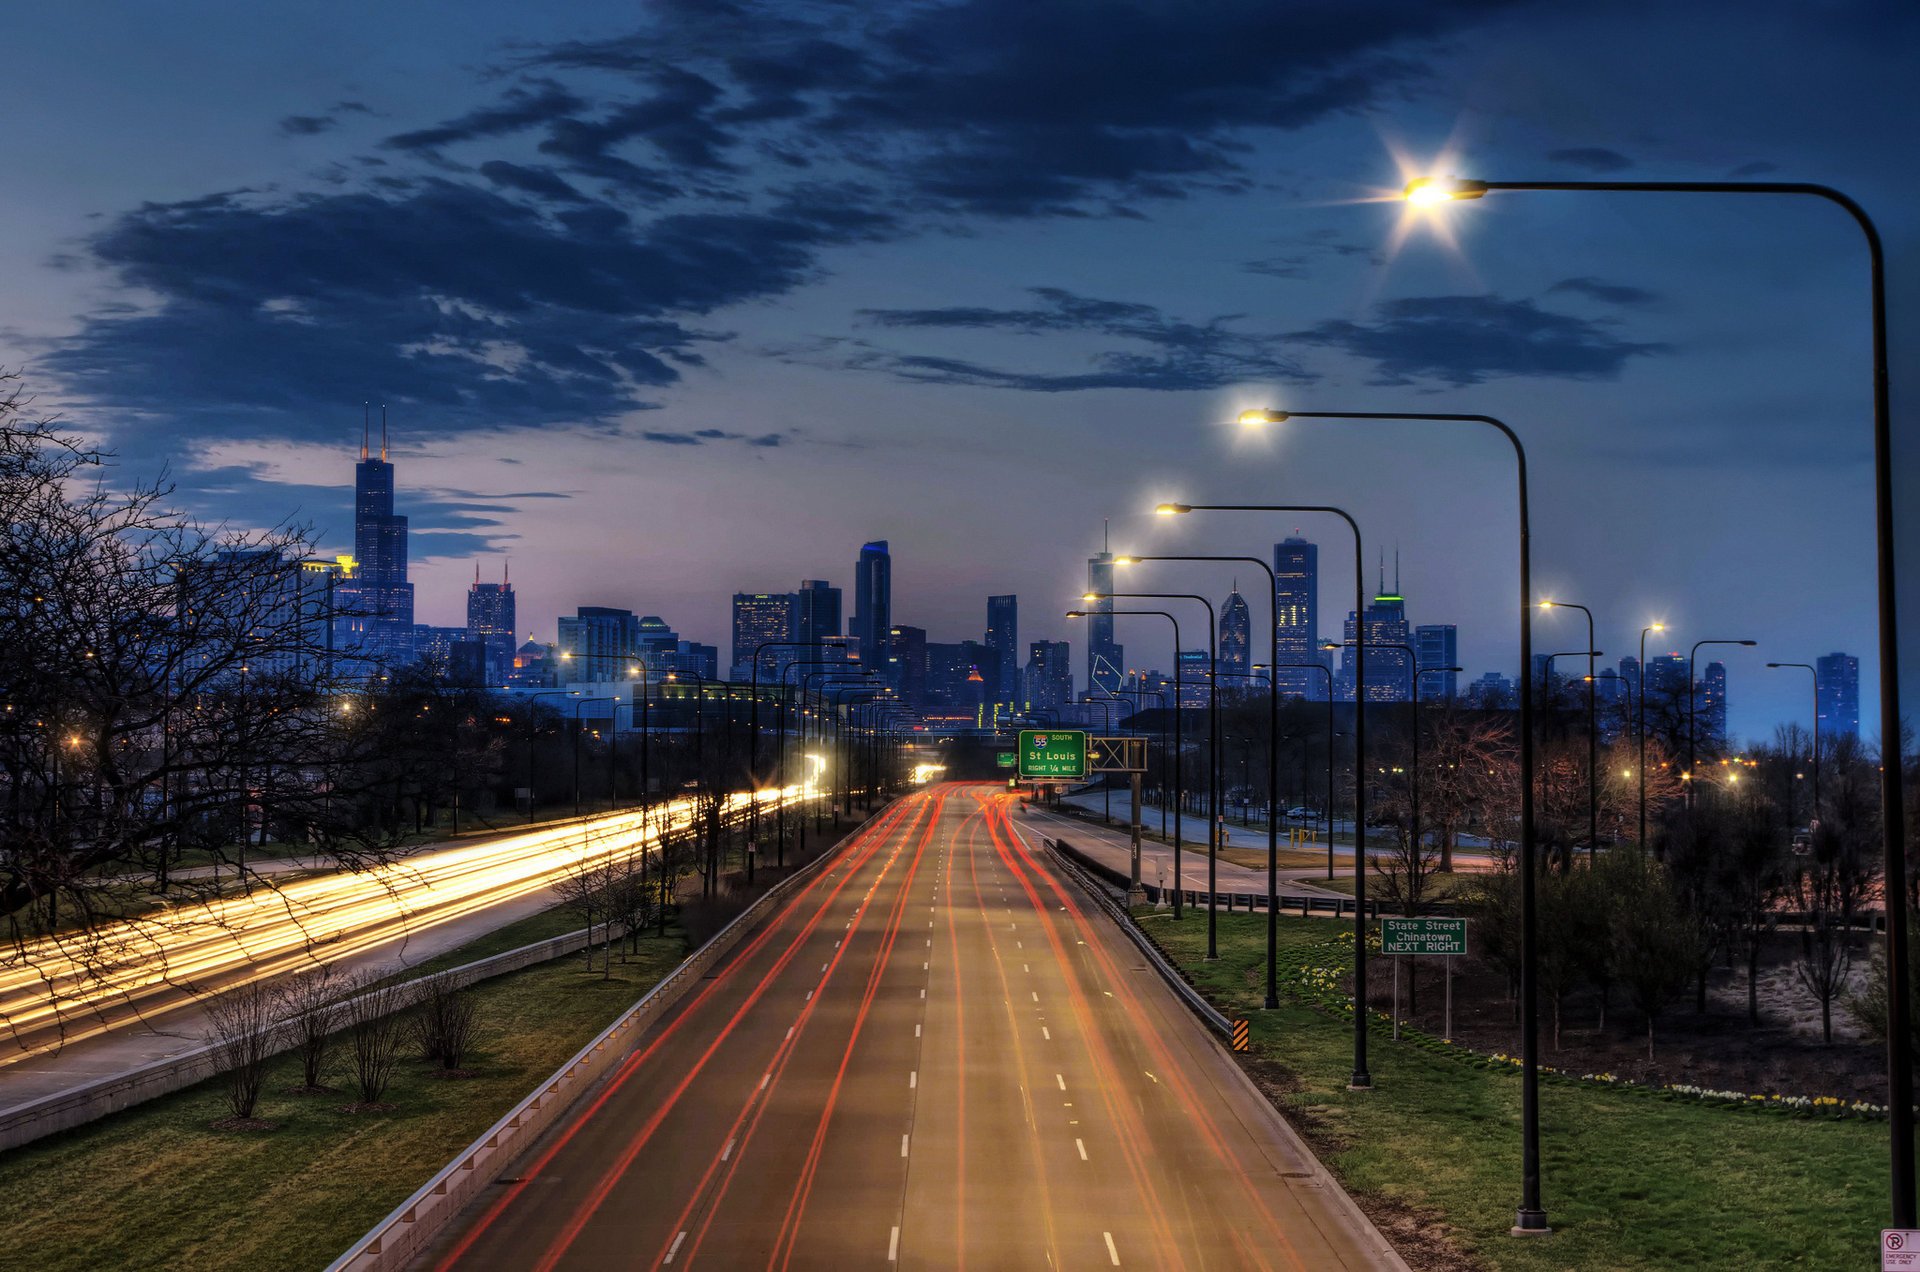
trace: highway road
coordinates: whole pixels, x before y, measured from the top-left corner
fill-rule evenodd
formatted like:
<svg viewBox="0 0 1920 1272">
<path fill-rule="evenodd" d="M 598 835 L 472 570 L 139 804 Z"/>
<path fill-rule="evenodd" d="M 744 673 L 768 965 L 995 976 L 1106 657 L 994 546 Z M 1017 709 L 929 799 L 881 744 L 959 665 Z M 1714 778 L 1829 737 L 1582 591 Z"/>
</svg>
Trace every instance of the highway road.
<svg viewBox="0 0 1920 1272">
<path fill-rule="evenodd" d="M 1324 1269 L 1401 1266 L 1230 1061 L 1120 934 L 1010 821 L 1004 790 L 950 783 L 900 801 L 846 845 L 638 1046 L 610 1080 L 521 1158 L 426 1260 L 439 1269 L 892 1267 L 1013 1269 L 1139 1267 Z"/>
</svg>

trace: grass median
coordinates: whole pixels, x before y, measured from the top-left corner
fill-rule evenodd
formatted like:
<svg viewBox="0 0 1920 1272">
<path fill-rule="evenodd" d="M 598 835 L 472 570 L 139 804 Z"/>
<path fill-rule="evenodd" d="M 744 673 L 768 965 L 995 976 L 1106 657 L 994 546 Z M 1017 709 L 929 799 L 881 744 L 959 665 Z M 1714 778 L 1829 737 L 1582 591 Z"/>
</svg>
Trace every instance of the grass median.
<svg viewBox="0 0 1920 1272">
<path fill-rule="evenodd" d="M 191 1267 L 200 1272 L 310 1271 L 328 1263 L 523 1097 L 683 958 L 686 942 L 674 926 L 664 939 L 646 936 L 626 963 L 615 961 L 610 979 L 584 971 L 578 954 L 476 985 L 485 1032 L 469 1079 L 434 1078 L 428 1065 L 407 1055 L 385 1099 L 397 1107 L 391 1113 L 348 1113 L 344 1056 L 336 1060 L 337 1095 L 297 1096 L 282 1093 L 301 1081 L 297 1059 L 282 1056 L 271 1065 L 258 1115 L 276 1125 L 270 1132 L 220 1132 L 210 1125 L 227 1114 L 218 1078 L 0 1157 L 0 1243 L 10 1265 L 48 1272 Z M 519 944 L 535 939 L 563 920 L 550 914 L 522 921 Z M 444 957 L 452 964 L 491 952 L 470 947 Z"/>
<path fill-rule="evenodd" d="M 1567 1269 L 1855 1268 L 1869 1266 L 1886 1212 L 1887 1130 L 1882 1122 L 1827 1121 L 1682 1103 L 1546 1077 L 1541 1086 L 1543 1194 L 1554 1234 L 1539 1239 L 1508 1236 L 1520 1188 L 1520 1080 L 1516 1070 L 1482 1067 L 1391 1039 L 1380 1024 L 1368 1040 L 1373 1091 L 1349 1092 L 1353 1041 L 1352 1017 L 1296 1002 L 1263 1011 L 1265 916 L 1219 915 L 1219 961 L 1204 961 L 1205 923 L 1199 914 L 1179 922 L 1141 910 L 1141 924 L 1217 1006 L 1251 1021 L 1254 1050 L 1248 1069 L 1416 1268 L 1483 1268 L 1532 1272 Z M 1326 920 L 1280 920 L 1280 963 L 1329 937 Z"/>
</svg>

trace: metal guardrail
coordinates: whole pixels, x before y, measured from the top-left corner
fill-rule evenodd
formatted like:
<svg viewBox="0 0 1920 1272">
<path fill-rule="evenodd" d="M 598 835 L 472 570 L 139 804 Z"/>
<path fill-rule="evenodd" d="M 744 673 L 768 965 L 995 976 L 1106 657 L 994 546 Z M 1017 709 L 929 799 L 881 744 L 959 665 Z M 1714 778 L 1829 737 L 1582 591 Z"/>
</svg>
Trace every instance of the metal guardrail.
<svg viewBox="0 0 1920 1272">
<path fill-rule="evenodd" d="M 771 888 L 675 969 L 327 1267 L 327 1272 L 389 1272 L 403 1268 L 438 1237 L 474 1196 L 488 1188 L 497 1176 L 584 1094 L 599 1085 L 630 1052 L 634 1043 L 722 958 L 800 882 L 836 856 L 842 846 L 866 829 L 885 809 L 885 804 L 838 842 Z"/>
</svg>

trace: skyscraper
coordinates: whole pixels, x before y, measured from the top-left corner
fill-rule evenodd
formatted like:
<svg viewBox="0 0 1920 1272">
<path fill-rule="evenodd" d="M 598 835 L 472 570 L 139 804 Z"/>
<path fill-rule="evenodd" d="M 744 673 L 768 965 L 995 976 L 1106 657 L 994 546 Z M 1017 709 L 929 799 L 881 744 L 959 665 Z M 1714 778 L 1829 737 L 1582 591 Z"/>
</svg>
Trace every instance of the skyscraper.
<svg viewBox="0 0 1920 1272">
<path fill-rule="evenodd" d="M 394 513 L 394 468 L 388 461 L 387 425 L 383 407 L 382 442 L 377 460 L 370 456 L 370 428 L 363 424 L 363 442 L 355 473 L 355 554 L 358 564 L 352 581 L 339 585 L 335 601 L 348 617 L 349 646 L 361 655 L 394 665 L 409 661 L 413 655 L 414 595 L 408 576 L 408 519 Z"/>
<path fill-rule="evenodd" d="M 1230 692 L 1249 692 L 1254 686 L 1247 676 L 1250 665 L 1251 620 L 1248 604 L 1235 587 L 1220 607 L 1218 625 L 1218 664 L 1224 690 Z"/>
<path fill-rule="evenodd" d="M 1354 697 L 1357 660 L 1353 642 L 1363 638 L 1367 644 L 1365 700 L 1382 702 L 1404 702 L 1410 700 L 1412 669 L 1406 652 L 1397 646 L 1410 645 L 1410 631 L 1405 615 L 1404 599 L 1398 592 L 1386 593 L 1382 576 L 1383 589 L 1366 609 L 1363 622 L 1356 622 L 1356 616 L 1349 613 L 1344 628 L 1346 644 L 1343 648 L 1337 677 L 1342 700 Z"/>
<path fill-rule="evenodd" d="M 516 603 L 511 584 L 503 570 L 503 581 L 497 584 L 481 582 L 478 562 L 467 602 L 467 639 L 483 648 L 481 674 L 484 684 L 497 686 L 505 684 L 513 663 L 516 625 Z"/>
<path fill-rule="evenodd" d="M 794 596 L 794 640 L 816 645 L 827 638 L 842 634 L 842 592 L 823 580 L 804 580 Z"/>
<path fill-rule="evenodd" d="M 1319 673 L 1297 667 L 1289 669 L 1286 664 L 1326 665 L 1324 653 L 1317 648 L 1319 627 L 1318 600 L 1317 545 L 1298 537 L 1290 537 L 1274 547 L 1276 618 L 1277 686 L 1284 695 L 1317 699 L 1326 687 Z"/>
<path fill-rule="evenodd" d="M 753 678 L 752 660 L 756 651 L 764 644 L 789 642 L 795 639 L 795 598 L 793 594 L 734 594 L 733 602 L 731 677 L 737 681 L 747 681 Z M 782 668 L 793 660 L 793 650 L 768 649 L 761 652 L 759 680 L 771 684 Z"/>
<path fill-rule="evenodd" d="M 558 620 L 558 677 L 562 683 L 626 680 L 640 655 L 640 621 L 631 610 L 598 606 L 579 606 L 574 616 L 561 616 Z"/>
<path fill-rule="evenodd" d="M 1106 598 L 1086 603 L 1088 646 L 1088 693 L 1094 692 L 1096 686 L 1111 692 L 1120 686 L 1123 676 L 1123 649 L 1114 639 L 1113 603 L 1114 555 L 1104 549 L 1088 560 L 1088 591 Z"/>
<path fill-rule="evenodd" d="M 1710 751 L 1716 751 L 1725 747 L 1727 739 L 1726 667 L 1721 661 L 1709 662 L 1705 669 L 1698 691 L 1696 706 L 1698 717 L 1699 743 Z"/>
<path fill-rule="evenodd" d="M 856 563 L 855 604 L 850 634 L 857 638 L 861 662 L 871 666 L 884 665 L 886 643 L 891 626 L 891 563 L 887 540 L 868 542 L 861 549 Z"/>
<path fill-rule="evenodd" d="M 995 653 L 997 660 L 997 683 L 992 686 L 992 701 L 1012 704 L 1018 697 L 1019 670 L 1017 628 L 1017 597 L 1013 595 L 988 596 L 985 642 Z"/>
<path fill-rule="evenodd" d="M 1816 680 L 1819 703 L 1819 722 L 1823 747 L 1829 740 L 1843 737 L 1857 739 L 1859 735 L 1859 659 L 1840 651 L 1816 658 Z"/>
<path fill-rule="evenodd" d="M 883 673 L 889 686 L 911 707 L 922 707 L 927 692 L 929 648 L 925 629 L 906 625 L 896 625 L 890 628 Z"/>
<path fill-rule="evenodd" d="M 1073 699 L 1073 681 L 1069 642 L 1037 641 L 1030 644 L 1030 657 L 1025 673 L 1025 697 L 1029 711 L 1058 710 Z"/>
<path fill-rule="evenodd" d="M 1180 705 L 1191 709 L 1207 706 L 1211 693 L 1211 668 L 1208 651 L 1204 649 L 1189 649 L 1176 651 L 1180 683 Z"/>
<path fill-rule="evenodd" d="M 1457 666 L 1457 627 L 1453 625 L 1422 625 L 1414 628 L 1412 644 L 1416 652 L 1421 702 L 1451 700 L 1456 696 L 1458 673 L 1425 669 Z"/>
</svg>

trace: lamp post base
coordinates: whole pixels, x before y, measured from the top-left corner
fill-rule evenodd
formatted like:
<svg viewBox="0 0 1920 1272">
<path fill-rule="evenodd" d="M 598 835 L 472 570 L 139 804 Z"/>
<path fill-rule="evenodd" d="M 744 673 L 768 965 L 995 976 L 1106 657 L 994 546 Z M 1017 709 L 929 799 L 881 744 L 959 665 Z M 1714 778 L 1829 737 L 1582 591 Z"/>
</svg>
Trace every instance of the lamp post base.
<svg viewBox="0 0 1920 1272">
<path fill-rule="evenodd" d="M 1515 1224 L 1510 1230 L 1510 1235 L 1518 1237 L 1528 1237 L 1550 1235 L 1552 1230 L 1548 1225 L 1544 1210 L 1522 1208 L 1517 1211 Z"/>
<path fill-rule="evenodd" d="M 1369 1073 L 1357 1071 L 1351 1075 L 1347 1090 L 1353 1091 L 1367 1091 L 1374 1088 Z"/>
</svg>

